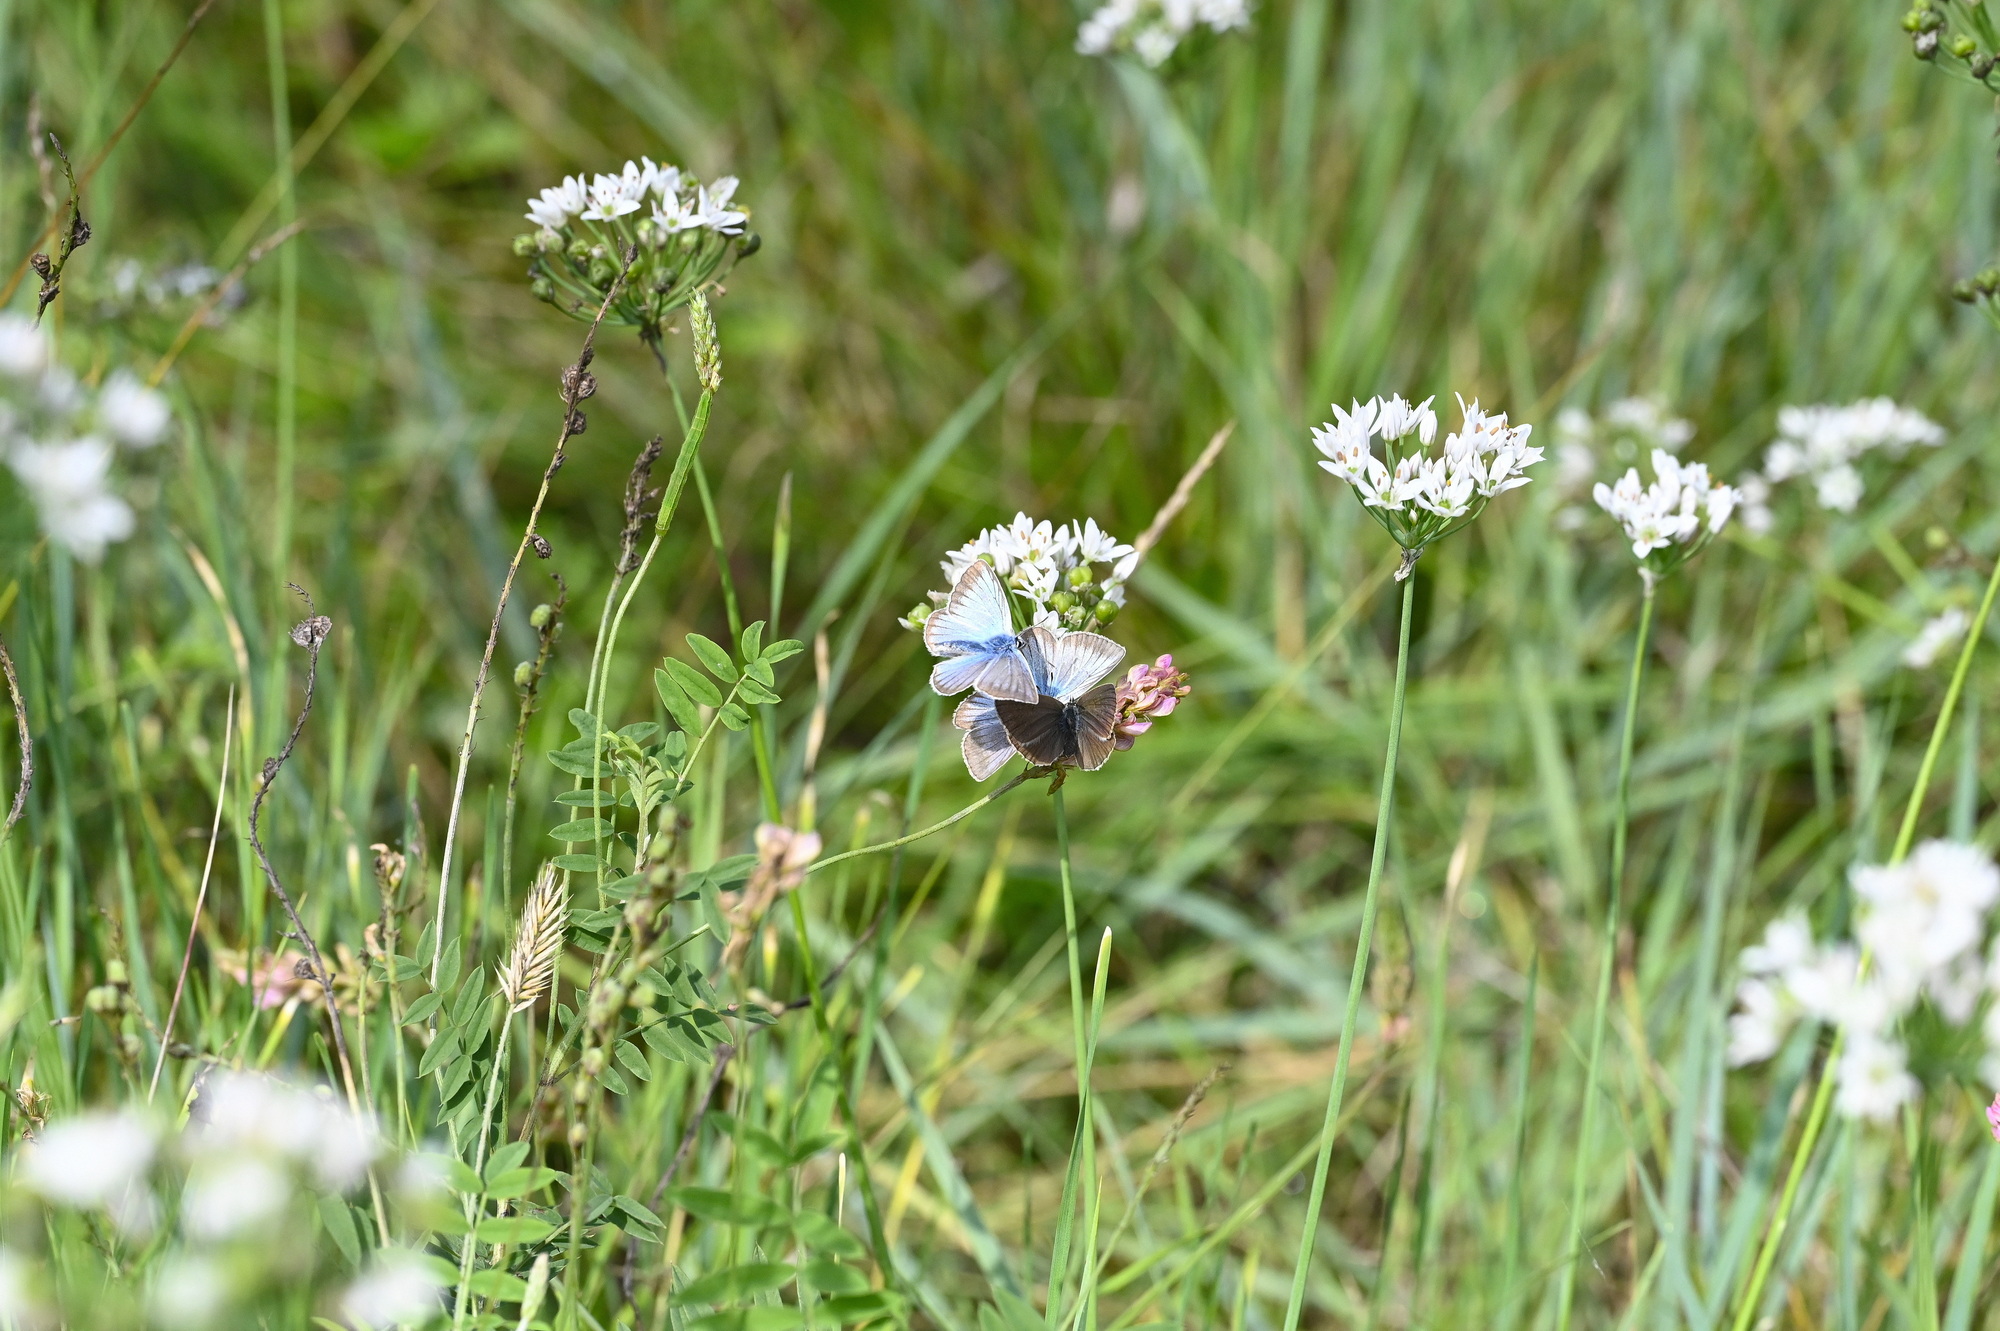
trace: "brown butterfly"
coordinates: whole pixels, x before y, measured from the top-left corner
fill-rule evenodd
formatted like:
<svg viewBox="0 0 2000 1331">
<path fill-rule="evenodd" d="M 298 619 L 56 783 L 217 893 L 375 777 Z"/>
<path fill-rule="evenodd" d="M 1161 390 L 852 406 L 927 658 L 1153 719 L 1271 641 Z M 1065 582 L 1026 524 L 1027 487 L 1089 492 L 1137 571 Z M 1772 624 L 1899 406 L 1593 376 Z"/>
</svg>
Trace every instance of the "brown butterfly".
<svg viewBox="0 0 2000 1331">
<path fill-rule="evenodd" d="M 1020 635 L 1020 650 L 1039 694 L 1033 703 L 975 693 L 955 709 L 954 725 L 966 731 L 961 750 L 974 779 L 985 781 L 1017 753 L 1036 766 L 1066 766 L 1095 771 L 1110 758 L 1116 714 L 1116 686 L 1100 682 L 1122 662 L 1125 649 L 1106 637 L 1086 632 L 1060 634 L 1036 625 Z"/>
</svg>

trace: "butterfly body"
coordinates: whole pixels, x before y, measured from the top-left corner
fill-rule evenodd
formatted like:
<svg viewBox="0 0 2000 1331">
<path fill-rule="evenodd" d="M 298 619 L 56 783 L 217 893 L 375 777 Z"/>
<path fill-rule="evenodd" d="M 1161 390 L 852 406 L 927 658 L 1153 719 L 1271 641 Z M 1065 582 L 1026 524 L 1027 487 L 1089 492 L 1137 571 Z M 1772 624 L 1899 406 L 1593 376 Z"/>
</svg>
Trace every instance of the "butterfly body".
<svg viewBox="0 0 2000 1331">
<path fill-rule="evenodd" d="M 1068 766 L 1095 771 L 1110 757 L 1117 707 L 1115 686 L 1099 682 L 1123 660 L 1124 649 L 1101 635 L 1084 632 L 1059 635 L 1038 625 L 1019 635 L 1020 652 L 1035 689 L 1034 699 L 997 698 L 979 692 L 963 701 L 954 713 L 954 724 L 966 732 L 961 747 L 969 770 L 976 780 L 985 780 L 1017 754 L 1037 766 Z"/>
</svg>

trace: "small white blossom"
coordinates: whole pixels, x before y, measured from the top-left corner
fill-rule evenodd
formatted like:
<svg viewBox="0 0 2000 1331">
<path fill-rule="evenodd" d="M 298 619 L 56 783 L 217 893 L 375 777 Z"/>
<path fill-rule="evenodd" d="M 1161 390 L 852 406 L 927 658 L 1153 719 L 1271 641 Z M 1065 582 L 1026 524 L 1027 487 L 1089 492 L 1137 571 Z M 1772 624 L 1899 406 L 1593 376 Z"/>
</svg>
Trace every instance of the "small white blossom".
<svg viewBox="0 0 2000 1331">
<path fill-rule="evenodd" d="M 147 448 L 159 443 L 165 434 L 171 417 L 170 409 L 164 396 L 142 384 L 129 370 L 121 369 L 110 374 L 100 391 L 97 403 L 97 414 L 100 425 L 121 443 L 134 448 Z"/>
<path fill-rule="evenodd" d="M 1249 0 L 1107 0 L 1081 24 L 1074 47 L 1080 54 L 1101 56 L 1128 49 L 1150 68 L 1163 64 L 1188 34 L 1201 26 L 1218 33 L 1247 29 L 1250 19 Z"/>
<path fill-rule="evenodd" d="M 230 1298 L 229 1278 L 222 1266 L 209 1257 L 197 1254 L 182 1254 L 168 1259 L 154 1275 L 148 1301 L 153 1318 L 163 1326 L 197 1331 L 215 1326 L 221 1321 Z"/>
<path fill-rule="evenodd" d="M 267 1224 L 283 1212 L 293 1193 L 288 1174 L 267 1158 L 253 1154 L 222 1156 L 199 1163 L 189 1176 L 181 1201 L 184 1232 L 195 1238 L 212 1241 L 236 1237 Z"/>
<path fill-rule="evenodd" d="M 1651 486 L 1644 486 L 1636 468 L 1629 469 L 1614 487 L 1599 483 L 1593 491 L 1596 503 L 1620 523 L 1643 570 L 1651 576 L 1663 575 L 1692 556 L 1725 526 L 1740 499 L 1733 487 L 1713 484 L 1705 464 L 1684 464 L 1664 449 L 1655 449 L 1651 457 L 1656 478 Z"/>
<path fill-rule="evenodd" d="M 407 1250 L 385 1249 L 378 1252 L 366 1273 L 349 1286 L 341 1298 L 341 1312 L 348 1320 L 368 1328 L 382 1329 L 421 1322 L 438 1312 L 444 1284 L 421 1255 Z"/>
<path fill-rule="evenodd" d="M 970 542 L 948 553 L 940 563 L 947 589 L 954 587 L 975 560 L 989 562 L 1012 593 L 1024 602 L 1022 627 L 1036 623 L 1062 632 L 1101 627 L 1125 604 L 1124 585 L 1136 568 L 1139 556 L 1132 546 L 1121 542 L 1091 519 L 1059 525 L 1018 513 L 1010 523 L 981 531 Z M 949 590 L 928 592 L 926 600 L 897 621 L 906 628 L 920 629 L 931 610 L 945 602 Z"/>
<path fill-rule="evenodd" d="M 1775 525 L 1775 514 L 1770 506 L 1771 484 L 1764 476 L 1751 472 L 1740 477 L 1736 484 L 1742 526 L 1753 535 L 1760 536 L 1768 534 Z"/>
<path fill-rule="evenodd" d="M 357 1117 L 330 1097 L 259 1073 L 221 1072 L 212 1077 L 204 1088 L 187 1138 L 190 1149 L 207 1158 L 240 1158 L 251 1155 L 290 1161 L 309 1167 L 320 1186 L 342 1192 L 359 1184 L 380 1150 L 380 1139 L 371 1120 Z"/>
<path fill-rule="evenodd" d="M 1745 949 L 1741 957 L 1741 965 L 1746 974 L 1761 976 L 1783 975 L 1809 962 L 1815 954 L 1815 945 L 1809 924 L 1801 914 L 1788 914 L 1769 922 L 1761 942 Z"/>
<path fill-rule="evenodd" d="M 1780 985 L 1754 977 L 1744 979 L 1737 990 L 1737 1009 L 1728 1020 L 1727 1062 L 1733 1067 L 1761 1061 L 1776 1053 L 1798 1015 L 1798 1009 Z"/>
<path fill-rule="evenodd" d="M 1415 558 L 1427 544 L 1450 534 L 1477 516 L 1491 498 L 1529 483 L 1524 469 L 1541 461 L 1545 450 L 1527 443 L 1532 427 L 1510 425 L 1505 414 L 1489 415 L 1478 404 L 1459 401 L 1464 423 L 1446 438 L 1439 456 L 1425 453 L 1435 438 L 1438 423 L 1429 398 L 1414 405 L 1394 395 L 1332 409 L 1334 419 L 1312 430 L 1313 444 L 1323 456 L 1320 467 L 1352 486 L 1365 509 L 1410 555 L 1397 578 L 1406 577 Z M 1370 440 L 1380 440 L 1385 456 L 1377 457 Z"/>
<path fill-rule="evenodd" d="M 87 564 L 99 562 L 107 545 L 127 538 L 134 528 L 133 511 L 108 488 L 113 449 L 104 440 L 89 437 L 52 444 L 19 442 L 8 453 L 7 462 L 32 499 L 43 528 L 50 538 Z"/>
<path fill-rule="evenodd" d="M 131 1111 L 93 1111 L 48 1126 L 26 1148 L 19 1159 L 20 1181 L 29 1189 L 52 1203 L 81 1208 L 104 1208 L 127 1233 L 150 1231 L 156 1206 L 146 1179 L 158 1149 L 158 1134 L 153 1122 Z"/>
<path fill-rule="evenodd" d="M 1901 661 L 1907 667 L 1920 670 L 1930 668 L 1942 650 L 1963 636 L 1970 624 L 1970 616 L 1963 607 L 1953 606 L 1925 622 L 1917 635 L 1901 652 Z"/>
<path fill-rule="evenodd" d="M 1835 1106 L 1843 1115 L 1880 1121 L 1890 1120 L 1901 1107 L 1917 1095 L 1920 1086 L 1907 1070 L 1907 1054 L 1900 1042 L 1864 1035 L 1851 1038 L 1841 1055 L 1836 1074 Z"/>
<path fill-rule="evenodd" d="M 1865 455 L 1878 450 L 1896 457 L 1913 446 L 1935 447 L 1944 441 L 1944 429 L 1921 414 L 1882 396 L 1845 405 L 1785 406 L 1779 411 L 1777 437 L 1765 452 L 1763 476 L 1773 483 L 1799 478 L 1811 479 L 1818 505 L 1828 511 L 1853 512 L 1866 489 L 1857 463 Z"/>
<path fill-rule="evenodd" d="M 52 348 L 47 334 L 33 319 L 12 312 L 0 314 L 0 375 L 19 380 L 31 380 L 42 374 L 52 361 Z"/>
</svg>

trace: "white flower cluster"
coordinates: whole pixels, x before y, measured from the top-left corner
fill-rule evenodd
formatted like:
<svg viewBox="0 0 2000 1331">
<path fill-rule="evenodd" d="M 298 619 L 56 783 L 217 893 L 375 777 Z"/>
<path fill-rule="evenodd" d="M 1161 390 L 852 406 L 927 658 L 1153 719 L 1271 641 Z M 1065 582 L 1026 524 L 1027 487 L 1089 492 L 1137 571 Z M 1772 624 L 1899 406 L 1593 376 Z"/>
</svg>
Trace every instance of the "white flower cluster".
<svg viewBox="0 0 2000 1331">
<path fill-rule="evenodd" d="M 1202 25 L 1217 33 L 1247 29 L 1251 20 L 1249 0 L 1106 0 L 1079 28 L 1075 47 L 1080 54 L 1101 56 L 1128 49 L 1150 68 L 1162 65 L 1188 34 Z"/>
<path fill-rule="evenodd" d="M 603 307 L 609 323 L 638 327 L 642 338 L 657 348 L 672 313 L 726 276 L 738 259 L 757 251 L 760 238 L 746 230 L 750 211 L 735 202 L 738 178 L 727 175 L 707 184 L 676 167 L 642 159 L 626 162 L 621 173 L 571 176 L 529 201 L 527 217 L 537 229 L 514 239 L 515 254 L 528 260 L 531 293 L 577 319 L 591 322 Z"/>
<path fill-rule="evenodd" d="M 973 561 L 983 559 L 992 565 L 1010 589 L 1027 603 L 1027 623 L 1059 630 L 1080 630 L 1109 624 L 1126 602 L 1125 585 L 1138 561 L 1133 547 L 1118 541 L 1091 519 L 1059 526 L 1018 513 L 1012 523 L 987 529 L 941 561 L 947 590 L 928 592 L 928 605 L 920 605 L 899 621 L 905 628 L 920 629 L 931 608 L 942 603 Z M 1094 566 L 1107 566 L 1101 576 Z"/>
<path fill-rule="evenodd" d="M 637 163 L 628 160 L 620 174 L 595 174 L 587 184 L 582 176 L 566 177 L 559 186 L 546 189 L 529 202 L 526 218 L 552 234 L 563 231 L 573 221 L 611 222 L 650 206 L 649 219 L 662 238 L 702 228 L 725 236 L 741 235 L 748 213 L 730 206 L 739 183 L 735 176 L 726 176 L 706 185 L 672 165 L 662 166 L 642 157 Z"/>
<path fill-rule="evenodd" d="M 166 1245 L 145 1289 L 149 1313 L 160 1326 L 204 1327 L 230 1320 L 229 1311 L 259 1287 L 296 1279 L 312 1250 L 315 1211 L 321 1199 L 349 1194 L 362 1186 L 383 1148 L 372 1120 L 356 1116 L 324 1090 L 310 1090 L 261 1074 L 218 1071 L 203 1083 L 185 1130 L 169 1133 L 155 1117 L 136 1110 L 94 1111 L 51 1124 L 21 1148 L 13 1163 L 12 1182 L 51 1206 L 100 1212 L 134 1241 L 150 1239 L 171 1215 L 176 1241 Z M 398 1290 L 407 1294 L 410 1273 L 384 1256 L 382 1269 L 363 1274 L 349 1292 L 372 1309 Z M 437 1282 L 431 1280 L 427 1298 L 435 1306 Z M 361 1320 L 368 1325 L 392 1325 L 392 1319 Z M 178 1201 L 171 1214 L 164 1203 L 178 1192 Z"/>
<path fill-rule="evenodd" d="M 1856 464 L 1863 455 L 1879 449 L 1897 457 L 1914 445 L 1934 447 L 1944 441 L 1944 429 L 1917 411 L 1900 406 L 1887 397 L 1878 397 L 1845 405 L 1786 406 L 1778 415 L 1778 437 L 1766 451 L 1762 476 L 1773 484 L 1800 477 L 1811 480 L 1820 508 L 1845 513 L 1853 511 L 1864 493 L 1863 479 Z"/>
<path fill-rule="evenodd" d="M 1529 483 L 1525 469 L 1543 460 L 1543 449 L 1528 444 L 1531 425 L 1510 426 L 1504 413 L 1493 415 L 1461 400 L 1462 428 L 1446 437 L 1439 456 L 1425 454 L 1436 435 L 1438 421 L 1428 398 L 1414 406 L 1397 396 L 1333 408 L 1334 420 L 1313 429 L 1313 443 L 1326 458 L 1318 465 L 1353 486 L 1367 510 L 1406 551 L 1416 552 L 1474 519 L 1493 496 Z M 1386 456 L 1377 457 L 1370 442 L 1379 438 Z"/>
<path fill-rule="evenodd" d="M 1929 668 L 1945 648 L 1958 641 L 1970 626 L 1971 616 L 1965 608 L 1953 605 L 1927 621 L 1901 654 L 1901 661 L 1908 668 L 1920 670 Z"/>
<path fill-rule="evenodd" d="M 1836 1071 L 1836 1108 L 1850 1117 L 1887 1120 L 1921 1088 L 1909 1069 L 1908 1020 L 1923 1005 L 1950 1027 L 1964 1027 L 1983 1011 L 1982 1032 L 1987 1053 L 1980 1072 L 1989 1082 L 2000 1082 L 2000 946 L 1983 953 L 1989 913 L 2000 897 L 2000 870 L 1980 848 L 1955 842 L 1926 841 L 1898 865 L 1857 867 L 1850 876 L 1857 902 L 1853 940 L 1818 944 L 1803 917 L 1785 916 L 1769 925 L 1760 944 L 1744 949 L 1736 1010 L 1729 1020 L 1728 1060 L 1733 1067 L 1761 1061 L 1776 1053 L 1794 1023 L 1803 1017 L 1836 1025 L 1845 1044 Z"/>
<path fill-rule="evenodd" d="M 1656 479 L 1651 486 L 1643 486 L 1638 470 L 1630 467 L 1614 487 L 1598 483 L 1592 493 L 1597 504 L 1620 522 L 1646 575 L 1659 576 L 1684 562 L 1717 534 L 1727 522 L 1741 498 L 1735 487 L 1713 483 L 1704 463 L 1682 464 L 1666 449 L 1655 449 L 1651 457 Z"/>
<path fill-rule="evenodd" d="M 40 525 L 48 537 L 88 564 L 100 560 L 106 547 L 129 536 L 135 523 L 131 508 L 110 487 L 116 445 L 144 450 L 164 439 L 172 418 L 166 399 L 123 369 L 113 372 L 93 391 L 57 362 L 47 333 L 24 315 L 0 313 L 0 455 L 34 506 Z"/>
<path fill-rule="evenodd" d="M 1691 421 L 1671 415 L 1670 409 L 1658 399 L 1632 396 L 1611 401 L 1597 416 L 1575 405 L 1561 409 L 1553 423 L 1555 476 L 1552 483 L 1565 496 L 1586 493 L 1602 469 L 1601 459 L 1630 463 L 1658 448 L 1675 454 L 1692 439 L 1696 430 Z"/>
</svg>

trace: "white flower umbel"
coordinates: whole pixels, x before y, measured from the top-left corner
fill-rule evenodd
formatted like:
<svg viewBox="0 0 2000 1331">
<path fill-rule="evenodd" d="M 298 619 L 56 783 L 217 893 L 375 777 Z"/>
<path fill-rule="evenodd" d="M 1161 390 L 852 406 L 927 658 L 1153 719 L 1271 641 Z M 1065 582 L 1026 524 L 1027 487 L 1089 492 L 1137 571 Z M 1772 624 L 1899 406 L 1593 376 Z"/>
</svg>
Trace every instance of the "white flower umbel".
<svg viewBox="0 0 2000 1331">
<path fill-rule="evenodd" d="M 1786 406 L 1779 411 L 1777 437 L 1765 452 L 1763 476 L 1774 483 L 1795 479 L 1810 480 L 1819 506 L 1829 511 L 1853 512 L 1865 491 L 1864 479 L 1857 465 L 1864 456 L 1878 450 L 1897 457 L 1913 446 L 1935 447 L 1944 441 L 1944 429 L 1923 415 L 1882 396 L 1845 405 Z"/>
<path fill-rule="evenodd" d="M 1962 606 L 1952 606 L 1925 622 L 1918 633 L 1901 653 L 1900 659 L 1905 666 L 1918 670 L 1928 669 L 1945 648 L 1955 643 L 1963 636 L 1970 624 L 1970 616 Z"/>
<path fill-rule="evenodd" d="M 1425 547 L 1471 523 L 1494 496 L 1529 483 L 1525 468 L 1542 461 L 1543 449 L 1528 444 L 1532 426 L 1509 424 L 1506 414 L 1490 415 L 1460 399 L 1463 425 L 1446 438 L 1439 455 L 1427 454 L 1438 429 L 1430 398 L 1413 406 L 1398 396 L 1333 408 L 1334 420 L 1313 429 L 1313 444 L 1325 456 L 1319 466 L 1352 486 L 1368 512 L 1406 552 L 1397 580 L 1406 579 Z"/>
<path fill-rule="evenodd" d="M 144 385 L 129 370 L 118 369 L 108 377 L 100 391 L 97 403 L 97 419 L 102 428 L 121 443 L 131 448 L 148 448 L 160 442 L 166 434 L 171 418 L 170 406 L 162 395 Z"/>
<path fill-rule="evenodd" d="M 347 1288 L 339 1305 L 345 1318 L 361 1327 L 383 1329 L 424 1323 L 441 1309 L 444 1282 L 421 1253 L 391 1248 L 378 1251 L 366 1272 Z"/>
<path fill-rule="evenodd" d="M 750 211 L 734 203 L 738 180 L 730 175 L 706 183 L 678 168 L 641 158 L 616 173 L 569 177 L 528 201 L 527 218 L 537 229 L 515 239 L 515 254 L 528 260 L 532 292 L 579 320 L 593 320 L 630 253 L 637 254 L 630 272 L 605 317 L 608 322 L 636 327 L 647 343 L 657 345 L 672 313 L 725 276 L 737 260 L 757 250 L 759 239 L 745 230 Z"/>
<path fill-rule="evenodd" d="M 927 603 L 918 605 L 898 621 L 906 628 L 920 629 L 934 607 L 943 604 L 968 567 L 978 559 L 990 563 L 1019 602 L 1023 624 L 1072 631 L 1100 628 L 1111 623 L 1126 601 L 1125 584 L 1137 565 L 1135 548 L 1116 539 L 1091 519 L 1059 525 L 1018 513 L 1012 523 L 987 529 L 941 560 L 947 590 L 927 593 Z"/>
<path fill-rule="evenodd" d="M 0 313 L 0 376 L 19 381 L 32 381 L 43 373 L 52 360 L 52 349 L 47 333 L 32 319 L 18 313 Z"/>
<path fill-rule="evenodd" d="M 1656 479 L 1650 487 L 1643 484 L 1637 468 L 1630 468 L 1615 486 L 1596 484 L 1593 494 L 1598 505 L 1620 522 L 1648 584 L 1679 566 L 1705 546 L 1725 526 L 1741 497 L 1735 487 L 1714 484 L 1704 464 L 1684 464 L 1664 449 L 1655 449 L 1651 457 Z"/>
<path fill-rule="evenodd" d="M 239 1160 L 249 1155 L 306 1169 L 321 1188 L 344 1192 L 357 1186 L 380 1151 L 380 1138 L 371 1120 L 357 1117 L 330 1095 L 257 1073 L 219 1072 L 210 1078 L 196 1104 L 183 1147 L 196 1161 Z"/>
<path fill-rule="evenodd" d="M 1972 845 L 1936 840 L 1923 843 L 1898 865 L 1858 866 L 1850 873 L 1856 903 L 1852 941 L 1814 942 L 1802 917 L 1790 915 L 1772 923 L 1759 943 L 1743 950 L 1736 1009 L 1730 1019 L 1728 1061 L 1735 1067 L 1772 1056 L 1796 1020 L 1804 1016 L 1838 1029 L 1844 1046 L 1834 1070 L 1837 1108 L 1848 1117 L 1884 1120 L 1922 1089 L 1909 1055 L 1939 1025 L 1960 1031 L 1980 1019 L 1989 1076 L 2000 1077 L 2000 940 L 1988 941 L 1993 910 L 2000 905 L 2000 869 L 1984 851 Z M 1906 1020 L 1925 1005 L 1935 1017 L 1914 1024 Z M 1954 1033 L 1947 1042 L 1956 1048 L 1964 1038 Z"/>
<path fill-rule="evenodd" d="M 1080 54 L 1102 56 L 1128 50 L 1149 67 L 1158 67 L 1170 57 L 1184 38 L 1201 26 L 1217 33 L 1248 29 L 1251 7 L 1247 0 L 1107 0 L 1080 26 L 1074 47 Z"/>
<path fill-rule="evenodd" d="M 108 1211 L 120 1228 L 139 1234 L 150 1229 L 157 1208 L 146 1180 L 159 1148 L 159 1134 L 153 1120 L 131 1111 L 95 1111 L 49 1125 L 23 1152 L 19 1165 L 19 1179 L 29 1190 L 58 1205 Z"/>
<path fill-rule="evenodd" d="M 41 526 L 51 539 L 87 564 L 99 563 L 108 545 L 126 538 L 134 528 L 134 516 L 129 506 L 109 489 L 113 450 L 102 438 L 86 438 L 52 443 L 18 442 L 7 453 L 7 462 L 34 504 Z"/>
</svg>

